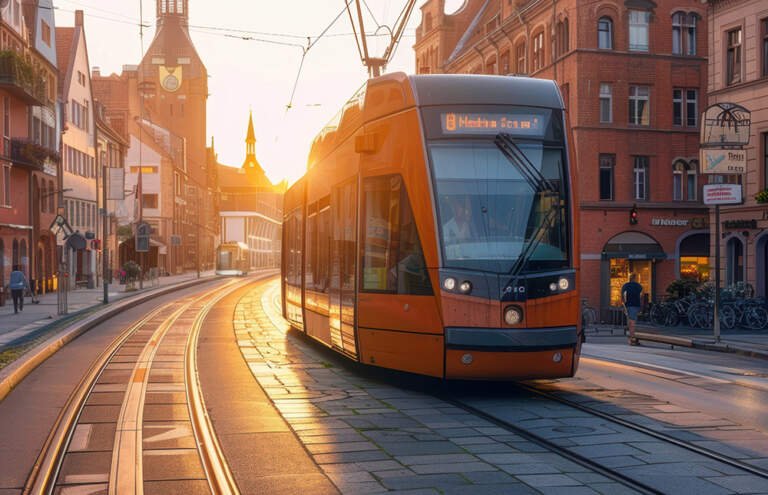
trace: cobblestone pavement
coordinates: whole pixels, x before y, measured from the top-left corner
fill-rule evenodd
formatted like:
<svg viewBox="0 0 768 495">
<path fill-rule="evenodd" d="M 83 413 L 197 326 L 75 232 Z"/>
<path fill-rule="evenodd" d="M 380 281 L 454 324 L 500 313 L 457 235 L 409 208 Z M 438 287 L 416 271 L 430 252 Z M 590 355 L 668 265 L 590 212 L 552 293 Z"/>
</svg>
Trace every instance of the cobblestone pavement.
<svg viewBox="0 0 768 495">
<path fill-rule="evenodd" d="M 276 309 L 277 283 L 264 292 L 254 291 L 241 300 L 236 309 L 235 330 L 241 351 L 256 379 L 305 445 L 310 454 L 343 493 L 399 491 L 415 493 L 630 493 L 624 486 L 572 462 L 460 408 L 425 393 L 396 386 L 396 378 L 377 380 L 355 371 L 353 366 L 337 366 L 320 348 L 291 333 Z M 497 392 L 488 394 L 479 389 L 463 399 L 492 416 L 514 424 L 666 493 L 768 493 L 766 480 L 566 406 L 529 396 L 509 397 Z M 711 417 L 647 396 L 580 383 L 573 391 L 561 390 L 561 394 L 656 429 L 670 431 L 677 437 L 765 468 L 766 456 L 763 434 L 726 420 Z"/>
</svg>

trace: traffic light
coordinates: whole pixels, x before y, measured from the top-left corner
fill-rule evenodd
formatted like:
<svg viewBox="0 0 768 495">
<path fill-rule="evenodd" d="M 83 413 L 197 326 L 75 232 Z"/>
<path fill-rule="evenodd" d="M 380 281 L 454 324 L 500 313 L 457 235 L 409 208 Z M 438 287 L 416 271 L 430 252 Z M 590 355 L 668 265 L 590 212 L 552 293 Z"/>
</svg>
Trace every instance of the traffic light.
<svg viewBox="0 0 768 495">
<path fill-rule="evenodd" d="M 629 221 L 630 225 L 636 225 L 638 222 L 638 211 L 636 206 L 633 206 L 631 210 L 630 209 Z"/>
</svg>

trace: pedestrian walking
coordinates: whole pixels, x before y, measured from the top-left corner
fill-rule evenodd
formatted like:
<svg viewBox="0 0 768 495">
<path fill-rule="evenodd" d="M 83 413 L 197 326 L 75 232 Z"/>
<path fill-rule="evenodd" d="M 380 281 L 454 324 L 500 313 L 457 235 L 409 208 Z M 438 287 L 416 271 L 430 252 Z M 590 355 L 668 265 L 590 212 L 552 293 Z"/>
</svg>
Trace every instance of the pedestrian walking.
<svg viewBox="0 0 768 495">
<path fill-rule="evenodd" d="M 9 286 L 11 291 L 14 307 L 14 312 L 15 314 L 23 310 L 24 300 L 24 291 L 30 287 L 26 277 L 22 271 L 19 265 L 15 265 L 11 273 Z"/>
<path fill-rule="evenodd" d="M 631 273 L 628 282 L 623 285 L 621 289 L 621 296 L 624 304 L 629 332 L 628 341 L 630 345 L 637 345 L 638 343 L 635 333 L 635 327 L 636 321 L 641 305 L 641 296 L 643 289 L 641 285 L 636 281 L 637 277 L 635 273 Z"/>
</svg>

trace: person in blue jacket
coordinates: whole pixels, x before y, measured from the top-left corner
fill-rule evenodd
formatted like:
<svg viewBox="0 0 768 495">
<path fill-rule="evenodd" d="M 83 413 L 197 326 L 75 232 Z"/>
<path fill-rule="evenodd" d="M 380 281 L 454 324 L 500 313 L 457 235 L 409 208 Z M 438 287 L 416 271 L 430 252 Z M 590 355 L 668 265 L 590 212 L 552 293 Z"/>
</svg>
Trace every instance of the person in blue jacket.
<svg viewBox="0 0 768 495">
<path fill-rule="evenodd" d="M 29 288 L 29 284 L 24 274 L 20 269 L 19 265 L 15 265 L 12 272 L 11 272 L 9 285 L 13 300 L 15 314 L 23 310 L 24 296 L 24 290 Z"/>
<path fill-rule="evenodd" d="M 635 336 L 635 326 L 638 314 L 641 307 L 641 295 L 643 290 L 642 286 L 638 283 L 636 274 L 632 273 L 629 278 L 629 282 L 623 285 L 621 289 L 622 300 L 625 307 L 629 332 L 629 345 L 637 345 L 638 342 Z"/>
</svg>

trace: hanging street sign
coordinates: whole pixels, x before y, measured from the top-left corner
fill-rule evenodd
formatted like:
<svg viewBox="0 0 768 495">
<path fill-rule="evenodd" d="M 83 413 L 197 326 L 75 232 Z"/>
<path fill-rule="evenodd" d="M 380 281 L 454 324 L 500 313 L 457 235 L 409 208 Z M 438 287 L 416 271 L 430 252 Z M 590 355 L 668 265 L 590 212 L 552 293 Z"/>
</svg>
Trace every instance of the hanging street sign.
<svg viewBox="0 0 768 495">
<path fill-rule="evenodd" d="M 739 184 L 708 184 L 703 186 L 703 200 L 705 205 L 724 205 L 741 204 L 743 200 L 742 197 L 742 186 Z"/>
<path fill-rule="evenodd" d="M 721 102 L 709 106 L 702 114 L 701 124 L 700 144 L 704 147 L 743 147 L 749 143 L 751 123 L 751 112 L 742 106 L 733 103 Z"/>
<path fill-rule="evenodd" d="M 728 149 L 702 148 L 700 151 L 701 155 L 700 160 L 702 174 L 742 174 L 746 172 L 746 151 L 741 149 Z"/>
</svg>

